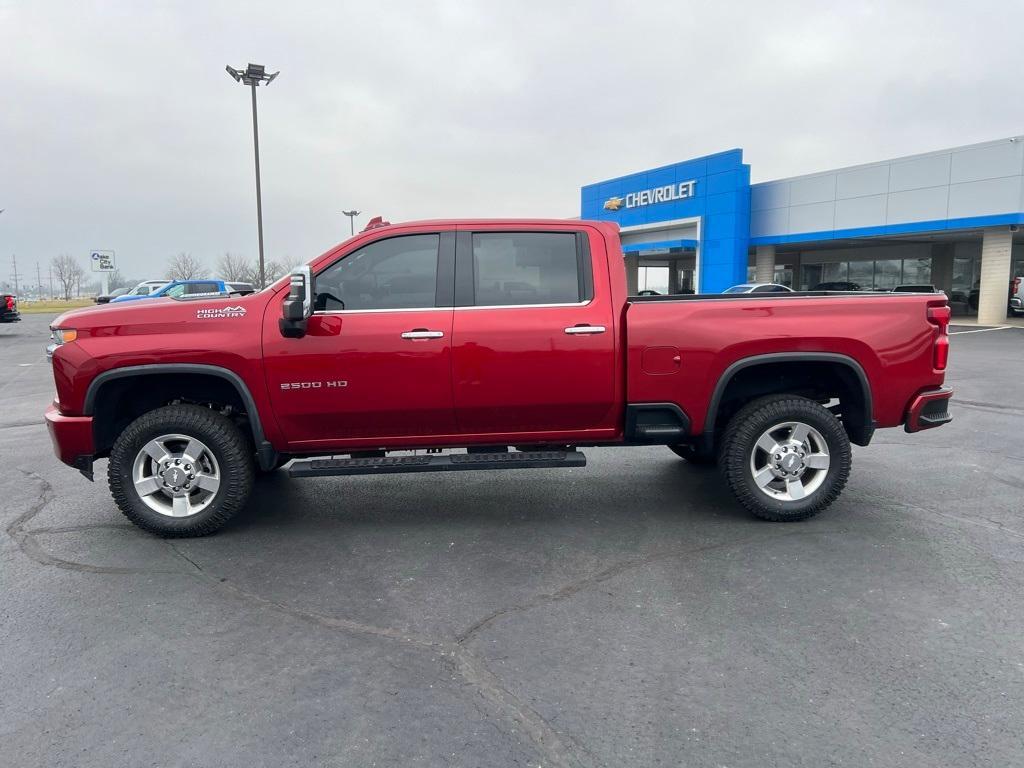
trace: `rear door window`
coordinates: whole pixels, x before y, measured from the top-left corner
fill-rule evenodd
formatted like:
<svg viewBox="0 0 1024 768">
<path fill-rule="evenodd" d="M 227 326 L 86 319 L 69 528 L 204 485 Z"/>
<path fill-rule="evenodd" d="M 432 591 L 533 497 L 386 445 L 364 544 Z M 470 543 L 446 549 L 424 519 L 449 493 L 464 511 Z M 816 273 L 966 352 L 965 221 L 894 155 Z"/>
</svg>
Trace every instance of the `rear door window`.
<svg viewBox="0 0 1024 768">
<path fill-rule="evenodd" d="M 587 299 L 586 277 L 589 272 L 589 264 L 584 264 L 576 232 L 495 232 L 491 233 L 473 233 L 472 238 L 472 254 L 474 302 L 477 306 L 497 306 L 563 304 L 575 304 Z"/>
</svg>

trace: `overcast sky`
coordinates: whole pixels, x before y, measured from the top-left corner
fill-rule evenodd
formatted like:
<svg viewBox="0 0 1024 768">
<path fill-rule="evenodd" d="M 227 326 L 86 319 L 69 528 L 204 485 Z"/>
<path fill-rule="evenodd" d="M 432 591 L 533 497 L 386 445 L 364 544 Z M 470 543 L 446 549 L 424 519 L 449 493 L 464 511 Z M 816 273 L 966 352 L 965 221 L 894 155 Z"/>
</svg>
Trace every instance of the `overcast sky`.
<svg viewBox="0 0 1024 768">
<path fill-rule="evenodd" d="M 348 234 L 343 207 L 396 220 L 445 216 L 578 216 L 581 184 L 739 146 L 758 181 L 1024 133 L 1022 2 L 682 2 L 378 2 L 61 2 L 0 0 L 0 209 L 0 281 L 9 277 L 11 253 L 25 273 L 64 251 L 86 260 L 90 248 L 114 249 L 124 274 L 140 279 L 163 274 L 168 256 L 186 250 L 212 266 L 225 250 L 256 256 L 256 237 L 249 93 L 225 74 L 224 64 L 263 63 L 281 76 L 259 96 L 267 257 L 313 258 Z"/>
</svg>

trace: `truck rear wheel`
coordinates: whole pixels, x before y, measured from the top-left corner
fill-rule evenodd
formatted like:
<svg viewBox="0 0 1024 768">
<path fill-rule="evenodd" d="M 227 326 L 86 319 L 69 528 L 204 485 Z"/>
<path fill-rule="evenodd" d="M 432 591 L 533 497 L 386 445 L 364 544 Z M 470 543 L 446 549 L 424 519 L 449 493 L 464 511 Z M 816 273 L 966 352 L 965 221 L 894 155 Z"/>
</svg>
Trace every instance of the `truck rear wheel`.
<svg viewBox="0 0 1024 768">
<path fill-rule="evenodd" d="M 834 415 L 814 401 L 794 395 L 762 397 L 746 405 L 729 421 L 721 445 L 719 463 L 731 489 L 741 504 L 758 517 L 773 521 L 795 521 L 809 518 L 826 508 L 838 497 L 846 483 L 852 463 L 849 439 L 842 425 Z"/>
<path fill-rule="evenodd" d="M 208 408 L 194 405 L 172 405 L 149 412 L 133 421 L 116 440 L 110 454 L 108 481 L 113 498 L 124 515 L 137 526 L 162 537 L 190 537 L 207 535 L 219 529 L 246 503 L 253 484 L 254 464 L 248 439 L 236 425 L 226 417 Z"/>
</svg>

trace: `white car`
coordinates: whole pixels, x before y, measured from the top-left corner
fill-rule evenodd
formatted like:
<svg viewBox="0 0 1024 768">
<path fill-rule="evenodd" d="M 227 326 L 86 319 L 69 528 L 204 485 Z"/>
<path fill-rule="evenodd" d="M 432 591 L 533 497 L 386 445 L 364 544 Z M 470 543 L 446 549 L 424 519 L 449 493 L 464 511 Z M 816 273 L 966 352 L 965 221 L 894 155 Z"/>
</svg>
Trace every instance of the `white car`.
<svg viewBox="0 0 1024 768">
<path fill-rule="evenodd" d="M 793 292 L 792 289 L 784 285 L 771 283 L 746 283 L 733 286 L 723 291 L 723 294 L 773 293 Z"/>
<path fill-rule="evenodd" d="M 151 280 L 141 282 L 125 294 L 127 296 L 147 296 L 155 292 L 164 286 L 168 284 L 169 280 Z"/>
</svg>

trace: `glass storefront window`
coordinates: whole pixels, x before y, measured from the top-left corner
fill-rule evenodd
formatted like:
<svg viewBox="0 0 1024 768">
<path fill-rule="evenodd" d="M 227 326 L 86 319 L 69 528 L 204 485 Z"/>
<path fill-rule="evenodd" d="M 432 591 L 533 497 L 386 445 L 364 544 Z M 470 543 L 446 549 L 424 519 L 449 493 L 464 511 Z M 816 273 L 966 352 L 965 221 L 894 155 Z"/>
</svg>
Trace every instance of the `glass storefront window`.
<svg viewBox="0 0 1024 768">
<path fill-rule="evenodd" d="M 860 290 L 871 290 L 874 283 L 874 261 L 850 261 L 848 268 L 848 281 L 858 286 Z"/>
<path fill-rule="evenodd" d="M 639 268 L 638 283 L 639 290 L 653 290 L 660 294 L 665 295 L 669 293 L 669 266 L 643 266 Z"/>
<path fill-rule="evenodd" d="M 926 285 L 931 284 L 932 278 L 931 279 L 932 267 L 931 258 L 923 258 L 919 259 L 907 259 L 903 260 L 903 267 L 902 284 L 919 285 Z"/>
<path fill-rule="evenodd" d="M 782 267 L 776 266 L 774 274 L 774 282 L 792 288 L 793 286 L 793 269 L 790 267 Z"/>
<path fill-rule="evenodd" d="M 801 290 L 810 290 L 811 286 L 814 286 L 822 282 L 821 278 L 823 265 L 819 264 L 804 264 L 801 268 Z"/>
<path fill-rule="evenodd" d="M 901 260 L 895 259 L 879 260 L 874 262 L 875 266 L 874 277 L 874 290 L 891 290 L 901 283 Z"/>
</svg>

